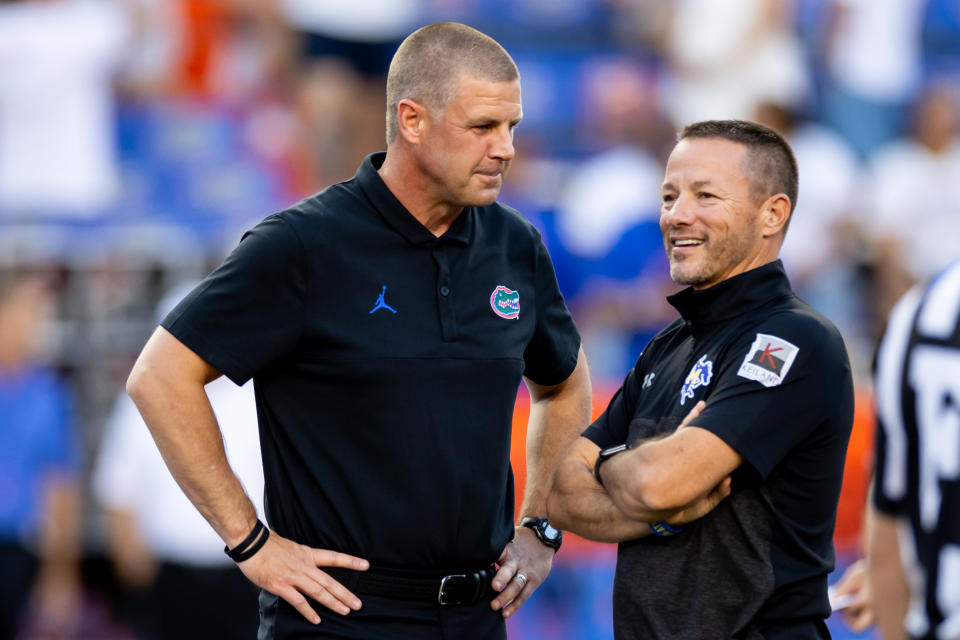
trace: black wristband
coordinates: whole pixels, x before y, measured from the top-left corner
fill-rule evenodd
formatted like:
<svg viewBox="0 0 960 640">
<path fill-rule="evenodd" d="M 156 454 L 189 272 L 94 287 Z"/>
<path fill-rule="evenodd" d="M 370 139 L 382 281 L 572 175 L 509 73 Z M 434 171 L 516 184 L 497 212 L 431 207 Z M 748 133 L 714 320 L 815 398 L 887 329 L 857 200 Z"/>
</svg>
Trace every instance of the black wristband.
<svg viewBox="0 0 960 640">
<path fill-rule="evenodd" d="M 600 468 L 602 464 L 612 457 L 628 449 L 629 448 L 627 444 L 623 444 L 612 447 L 606 448 L 599 453 L 595 461 L 593 472 L 595 478 L 602 488 L 604 485 L 600 473 Z"/>
<path fill-rule="evenodd" d="M 238 563 L 242 562 L 250 558 L 258 552 L 264 545 L 269 537 L 269 529 L 258 519 L 254 527 L 250 533 L 245 539 L 232 549 L 226 546 L 224 548 L 224 552 L 234 561 Z"/>
</svg>

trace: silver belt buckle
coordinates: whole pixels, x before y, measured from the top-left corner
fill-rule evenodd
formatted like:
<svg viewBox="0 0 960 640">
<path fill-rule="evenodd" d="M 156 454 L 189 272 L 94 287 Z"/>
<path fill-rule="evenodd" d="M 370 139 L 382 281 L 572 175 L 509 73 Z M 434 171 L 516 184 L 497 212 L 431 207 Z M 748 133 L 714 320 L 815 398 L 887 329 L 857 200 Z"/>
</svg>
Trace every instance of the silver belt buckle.
<svg viewBox="0 0 960 640">
<path fill-rule="evenodd" d="M 464 574 L 452 574 L 442 578 L 438 592 L 437 600 L 439 605 L 444 606 L 462 604 L 459 602 L 446 601 L 444 597 L 444 589 L 448 580 L 459 578 L 466 579 L 468 575 Z"/>
</svg>

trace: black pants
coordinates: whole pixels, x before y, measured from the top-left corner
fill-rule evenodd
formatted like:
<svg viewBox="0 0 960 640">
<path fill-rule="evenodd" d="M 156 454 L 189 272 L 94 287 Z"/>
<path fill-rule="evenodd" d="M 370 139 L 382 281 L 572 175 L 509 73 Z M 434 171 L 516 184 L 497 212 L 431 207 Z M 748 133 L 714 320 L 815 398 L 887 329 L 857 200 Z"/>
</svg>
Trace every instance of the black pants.
<svg viewBox="0 0 960 640">
<path fill-rule="evenodd" d="M 260 596 L 260 624 L 258 640 L 284 640 L 317 639 L 358 640 L 506 640 L 506 627 L 501 612 L 491 610 L 489 601 L 485 599 L 473 605 L 465 606 L 441 606 L 434 603 L 408 602 L 368 595 L 358 594 L 363 604 L 362 608 L 345 616 L 340 615 L 311 600 L 311 605 L 321 618 L 319 625 L 313 625 L 288 603 L 281 598 L 262 590 Z"/>
<path fill-rule="evenodd" d="M 5 640 L 14 637 L 15 631 L 32 589 L 37 563 L 35 557 L 21 546 L 9 543 L 0 543 L 0 640 Z"/>
</svg>

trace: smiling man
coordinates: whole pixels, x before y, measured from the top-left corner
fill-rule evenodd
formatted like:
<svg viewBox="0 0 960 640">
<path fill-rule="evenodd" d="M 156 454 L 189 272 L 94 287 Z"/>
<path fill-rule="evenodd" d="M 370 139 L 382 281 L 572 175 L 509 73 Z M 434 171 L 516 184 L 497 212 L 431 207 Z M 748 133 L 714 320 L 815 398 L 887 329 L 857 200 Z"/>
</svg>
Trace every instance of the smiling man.
<svg viewBox="0 0 960 640">
<path fill-rule="evenodd" d="M 552 523 L 591 539 L 620 543 L 614 590 L 614 624 L 616 639 L 762 639 L 827 638 L 827 575 L 833 568 L 832 535 L 853 411 L 852 379 L 844 344 L 835 327 L 794 295 L 777 257 L 797 195 L 797 165 L 788 144 L 771 129 L 744 121 L 707 121 L 685 127 L 669 159 L 662 188 L 661 228 L 673 280 L 691 286 L 667 299 L 683 316 L 653 338 L 601 417 L 570 447 L 557 473 L 547 507 Z"/>
<path fill-rule="evenodd" d="M 498 43 L 464 24 L 440 23 L 417 30 L 400 45 L 387 76 L 387 152 L 369 155 L 352 180 L 335 185 L 267 219 L 246 234 L 233 254 L 162 321 L 135 365 L 127 384 L 174 477 L 221 537 L 246 577 L 261 587 L 259 638 L 505 639 L 505 621 L 546 578 L 561 537 L 544 519 L 549 482 L 560 456 L 590 417 L 590 382 L 578 334 L 559 291 L 552 265 L 537 231 L 516 212 L 495 202 L 514 153 L 513 134 L 522 117 L 520 77 L 514 62 Z M 238 384 L 254 378 L 264 465 L 266 530 L 228 464 L 204 385 L 222 373 Z M 509 462 L 513 407 L 521 378 L 531 391 L 526 488 L 519 524 L 514 525 L 513 480 Z"/>
</svg>

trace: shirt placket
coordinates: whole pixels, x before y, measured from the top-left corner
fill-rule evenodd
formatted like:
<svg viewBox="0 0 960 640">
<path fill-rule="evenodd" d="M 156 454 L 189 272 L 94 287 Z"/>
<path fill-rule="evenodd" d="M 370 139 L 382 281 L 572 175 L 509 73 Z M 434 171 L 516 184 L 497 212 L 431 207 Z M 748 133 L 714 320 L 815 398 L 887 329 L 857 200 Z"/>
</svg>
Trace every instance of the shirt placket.
<svg viewBox="0 0 960 640">
<path fill-rule="evenodd" d="M 436 296 L 443 341 L 452 341 L 456 339 L 457 333 L 456 315 L 455 315 L 451 276 L 449 265 L 447 245 L 441 240 L 437 240 L 432 246 L 432 256 L 437 267 Z"/>
</svg>

